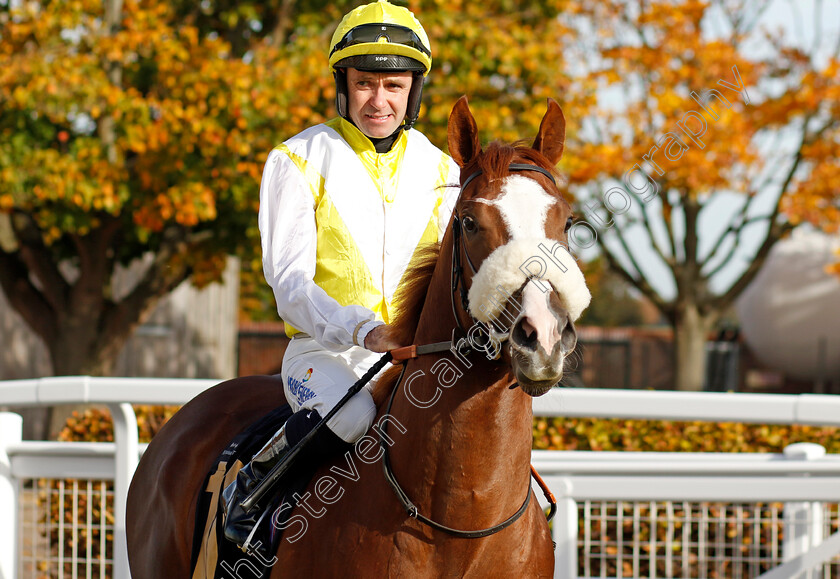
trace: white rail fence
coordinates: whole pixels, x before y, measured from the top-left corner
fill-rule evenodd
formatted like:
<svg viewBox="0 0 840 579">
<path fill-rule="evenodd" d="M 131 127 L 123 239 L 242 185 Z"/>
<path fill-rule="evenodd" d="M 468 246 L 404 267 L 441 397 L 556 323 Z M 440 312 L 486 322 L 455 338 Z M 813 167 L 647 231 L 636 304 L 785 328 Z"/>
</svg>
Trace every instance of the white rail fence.
<svg viewBox="0 0 840 579">
<path fill-rule="evenodd" d="M 823 448 L 808 443 L 789 446 L 784 454 L 640 453 L 534 451 L 533 461 L 558 498 L 559 508 L 552 530 L 556 544 L 556 577 L 567 579 L 590 576 L 613 577 L 761 577 L 766 579 L 835 576 L 840 565 L 827 564 L 840 550 L 837 507 L 840 502 L 840 456 L 825 456 Z M 18 415 L 0 412 L 0 519 L 0 579 L 22 578 L 26 567 L 39 577 L 129 577 L 125 544 L 125 495 L 141 451 L 132 404 L 182 404 L 216 382 L 208 380 L 65 377 L 0 382 L 0 405 L 19 406 L 83 403 L 108 405 L 114 419 L 115 443 L 60 443 L 21 441 L 21 420 Z M 556 390 L 534 401 L 534 415 L 744 422 L 840 426 L 840 398 L 818 395 L 770 395 L 568 389 Z M 59 519 L 51 526 L 49 513 L 56 509 Z M 74 546 L 71 554 L 65 554 L 64 543 Z M 48 514 L 34 515 L 36 505 Z M 62 547 L 50 551 L 52 540 Z M 113 520 L 106 505 L 112 501 Z M 114 481 L 112 492 L 104 481 Z"/>
</svg>

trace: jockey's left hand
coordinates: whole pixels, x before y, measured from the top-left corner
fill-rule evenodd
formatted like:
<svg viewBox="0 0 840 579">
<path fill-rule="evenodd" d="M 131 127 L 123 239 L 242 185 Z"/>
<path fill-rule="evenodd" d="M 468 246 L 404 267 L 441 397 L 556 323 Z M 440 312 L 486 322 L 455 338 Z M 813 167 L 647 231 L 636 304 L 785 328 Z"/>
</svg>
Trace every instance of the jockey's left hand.
<svg viewBox="0 0 840 579">
<path fill-rule="evenodd" d="M 404 345 L 397 342 L 391 338 L 389 325 L 385 324 L 376 327 L 367 334 L 364 341 L 364 347 L 371 351 L 379 353 L 384 353 L 388 351 L 402 347 Z"/>
</svg>

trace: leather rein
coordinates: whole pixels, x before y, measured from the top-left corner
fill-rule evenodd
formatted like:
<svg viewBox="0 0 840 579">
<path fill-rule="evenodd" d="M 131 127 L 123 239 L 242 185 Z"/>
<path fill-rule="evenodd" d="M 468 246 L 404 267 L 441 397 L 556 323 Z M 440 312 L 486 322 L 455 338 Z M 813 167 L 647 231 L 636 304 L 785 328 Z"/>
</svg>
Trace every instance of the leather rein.
<svg viewBox="0 0 840 579">
<path fill-rule="evenodd" d="M 463 311 L 476 323 L 469 310 L 468 290 L 464 278 L 464 273 L 461 257 L 462 252 L 473 274 L 477 271 L 464 243 L 460 217 L 455 211 L 452 222 L 453 236 L 452 268 L 450 277 L 451 285 L 451 304 L 457 327 L 453 332 L 453 341 L 422 345 L 414 345 L 390 351 L 394 363 L 402 362 L 403 367 L 396 383 L 392 390 L 386 410 L 386 414 L 390 414 L 393 403 L 407 369 L 407 361 L 420 355 L 449 351 L 457 348 L 458 353 L 467 356 L 472 350 L 466 338 L 467 333 L 462 324 L 456 308 L 455 292 L 459 292 Z M 382 428 L 378 430 L 380 446 L 383 451 L 383 469 L 385 477 L 409 517 L 417 520 L 435 529 L 460 538 L 482 538 L 496 533 L 515 523 L 526 511 L 529 505 L 532 492 L 529 484 L 524 502 L 517 511 L 503 522 L 488 528 L 473 531 L 455 529 L 439 523 L 420 513 L 418 509 L 396 479 L 391 464 L 388 444 L 386 438 L 388 421 L 384 421 Z M 555 497 L 532 465 L 531 475 L 541 488 L 550 505 L 550 511 L 546 516 L 550 522 L 557 509 Z M 512 163 L 508 168 L 512 171 L 536 171 L 546 176 L 556 185 L 555 179 L 549 171 L 535 165 Z M 480 169 L 466 178 L 461 185 L 461 192 L 474 179 L 483 173 Z M 456 332 L 460 332 L 463 336 L 456 342 Z"/>
</svg>

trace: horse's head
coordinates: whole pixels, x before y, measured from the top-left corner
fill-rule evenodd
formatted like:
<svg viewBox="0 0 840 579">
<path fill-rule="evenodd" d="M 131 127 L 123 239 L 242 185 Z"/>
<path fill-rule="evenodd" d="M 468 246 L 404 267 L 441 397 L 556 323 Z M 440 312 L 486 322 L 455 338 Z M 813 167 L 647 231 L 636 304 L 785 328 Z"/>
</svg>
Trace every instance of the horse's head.
<svg viewBox="0 0 840 579">
<path fill-rule="evenodd" d="M 456 205 L 453 226 L 455 268 L 460 261 L 463 269 L 461 284 L 469 290 L 464 302 L 472 318 L 487 330 L 492 344 L 498 348 L 498 353 L 510 366 L 522 390 L 535 397 L 544 394 L 562 378 L 564 362 L 576 345 L 575 321 L 589 303 L 590 295 L 579 267 L 568 251 L 567 233 L 572 222 L 572 210 L 555 183 L 554 168 L 564 150 L 565 120 L 560 106 L 551 99 L 532 147 L 491 143 L 484 152 L 479 141 L 478 130 L 465 96 L 460 98 L 451 114 L 448 127 L 449 152 L 461 168 L 461 195 Z"/>
</svg>

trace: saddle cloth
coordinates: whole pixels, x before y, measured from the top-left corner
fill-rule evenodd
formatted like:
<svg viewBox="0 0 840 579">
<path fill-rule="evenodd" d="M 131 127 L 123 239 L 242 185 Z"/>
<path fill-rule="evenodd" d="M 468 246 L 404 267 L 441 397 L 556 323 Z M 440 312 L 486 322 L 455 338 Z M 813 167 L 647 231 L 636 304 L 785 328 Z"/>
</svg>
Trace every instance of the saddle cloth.
<svg viewBox="0 0 840 579">
<path fill-rule="evenodd" d="M 274 434 L 293 413 L 289 405 L 282 405 L 261 418 L 232 440 L 214 463 L 216 466 L 206 477 L 203 491 L 198 498 L 192 553 L 192 579 L 229 579 L 233 577 L 246 577 L 256 579 L 266 579 L 270 576 L 273 559 L 282 537 L 281 530 L 293 509 L 285 508 L 275 513 L 277 506 L 286 503 L 294 507 L 297 501 L 292 497 L 296 493 L 301 496 L 312 476 L 316 467 L 303 460 L 298 460 L 282 481 L 284 487 L 262 509 L 266 514 L 261 520 L 257 536 L 271 544 L 259 546 L 257 551 L 246 553 L 223 536 L 221 494 L 224 488 L 235 480 L 237 473 L 244 465 Z"/>
</svg>

